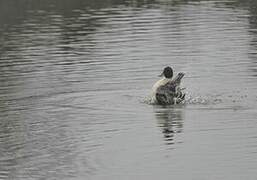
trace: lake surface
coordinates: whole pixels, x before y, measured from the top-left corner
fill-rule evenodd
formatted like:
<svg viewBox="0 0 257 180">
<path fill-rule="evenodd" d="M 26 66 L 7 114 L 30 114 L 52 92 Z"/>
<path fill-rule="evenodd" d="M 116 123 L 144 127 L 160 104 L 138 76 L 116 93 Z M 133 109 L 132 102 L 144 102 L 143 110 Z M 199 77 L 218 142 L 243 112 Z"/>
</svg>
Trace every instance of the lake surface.
<svg viewBox="0 0 257 180">
<path fill-rule="evenodd" d="M 117 180 L 146 179 L 211 180 L 224 179 L 229 180 L 257 180 L 257 14 L 256 10 L 257 4 L 250 0 L 206 1 L 130 0 L 126 1 L 74 0 L 0 0 L 0 179 L 68 179 Z M 163 68 L 168 65 L 173 66 L 175 73 L 186 72 L 182 84 L 187 90 L 186 104 L 167 107 L 152 105 L 148 103 L 152 85 L 156 82 Z"/>
</svg>

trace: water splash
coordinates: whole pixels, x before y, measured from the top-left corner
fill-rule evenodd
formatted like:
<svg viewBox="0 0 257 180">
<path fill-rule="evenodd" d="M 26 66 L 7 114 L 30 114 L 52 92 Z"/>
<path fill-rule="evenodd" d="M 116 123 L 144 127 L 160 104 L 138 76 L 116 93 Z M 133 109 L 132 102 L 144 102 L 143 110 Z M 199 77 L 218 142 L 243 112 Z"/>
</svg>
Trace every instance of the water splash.
<svg viewBox="0 0 257 180">
<path fill-rule="evenodd" d="M 152 96 L 151 95 L 147 95 L 149 96 L 145 97 L 141 100 L 139 101 L 142 103 L 150 105 L 154 105 L 155 104 L 152 100 Z"/>
<path fill-rule="evenodd" d="M 218 101 L 217 99 L 213 99 L 213 100 L 207 97 L 199 96 L 193 96 L 189 95 L 187 96 L 186 97 L 186 101 L 185 99 L 186 104 L 199 104 L 206 105 L 211 104 Z"/>
<path fill-rule="evenodd" d="M 222 101 L 221 99 L 217 97 L 217 95 L 204 96 L 189 94 L 191 93 L 186 92 L 185 100 L 180 103 L 181 104 L 204 104 L 202 105 L 213 104 L 220 103 Z M 153 100 L 153 99 L 152 95 L 149 95 L 145 97 L 139 102 L 146 104 L 152 105 L 156 105 L 156 104 Z"/>
</svg>

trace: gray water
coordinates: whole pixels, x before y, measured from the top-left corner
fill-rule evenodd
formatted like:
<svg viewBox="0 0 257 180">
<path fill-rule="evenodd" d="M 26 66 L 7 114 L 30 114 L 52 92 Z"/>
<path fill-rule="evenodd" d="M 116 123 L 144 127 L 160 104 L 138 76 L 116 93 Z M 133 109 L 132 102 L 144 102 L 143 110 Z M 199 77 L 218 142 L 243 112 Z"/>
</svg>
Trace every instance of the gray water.
<svg viewBox="0 0 257 180">
<path fill-rule="evenodd" d="M 253 1 L 234 0 L 224 1 L 185 1 L 153 0 L 149 1 L 135 0 L 122 1 L 78 0 L 0 0 L 0 179 L 85 179 L 100 180 L 146 179 L 211 180 L 224 179 L 228 180 L 257 179 L 257 48 L 257 4 Z M 167 107 L 148 104 L 148 100 L 152 87 L 162 70 L 167 65 L 173 66 L 175 73 L 186 72 L 182 85 L 187 88 L 186 104 Z"/>
</svg>

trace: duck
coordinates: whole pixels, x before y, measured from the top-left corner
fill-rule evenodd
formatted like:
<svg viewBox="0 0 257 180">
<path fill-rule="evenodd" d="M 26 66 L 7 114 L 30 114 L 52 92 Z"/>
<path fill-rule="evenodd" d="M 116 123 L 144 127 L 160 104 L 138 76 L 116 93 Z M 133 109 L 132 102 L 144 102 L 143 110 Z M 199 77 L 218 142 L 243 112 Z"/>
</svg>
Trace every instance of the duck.
<svg viewBox="0 0 257 180">
<path fill-rule="evenodd" d="M 182 91 L 186 88 L 181 88 L 180 86 L 181 80 L 184 76 L 185 74 L 182 72 L 178 73 L 176 77 L 174 79 L 173 76 L 173 69 L 169 66 L 168 66 L 164 68 L 162 74 L 158 76 L 163 77 L 155 83 L 152 88 L 151 102 L 154 104 L 165 105 L 172 105 L 182 103 L 185 99 L 185 93 Z"/>
</svg>

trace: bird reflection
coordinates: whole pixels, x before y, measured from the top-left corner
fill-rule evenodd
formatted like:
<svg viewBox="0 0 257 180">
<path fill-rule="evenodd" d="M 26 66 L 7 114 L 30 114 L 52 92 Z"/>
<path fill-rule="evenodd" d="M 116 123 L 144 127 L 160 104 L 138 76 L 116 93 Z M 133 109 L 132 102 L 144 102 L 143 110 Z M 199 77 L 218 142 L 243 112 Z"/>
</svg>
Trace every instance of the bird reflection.
<svg viewBox="0 0 257 180">
<path fill-rule="evenodd" d="M 156 117 L 158 122 L 158 126 L 162 128 L 162 132 L 164 136 L 164 139 L 168 145 L 173 144 L 175 143 L 175 139 L 176 135 L 182 132 L 183 126 L 183 111 L 182 109 L 178 109 L 174 107 L 163 107 L 161 108 L 157 108 L 155 112 Z"/>
</svg>

